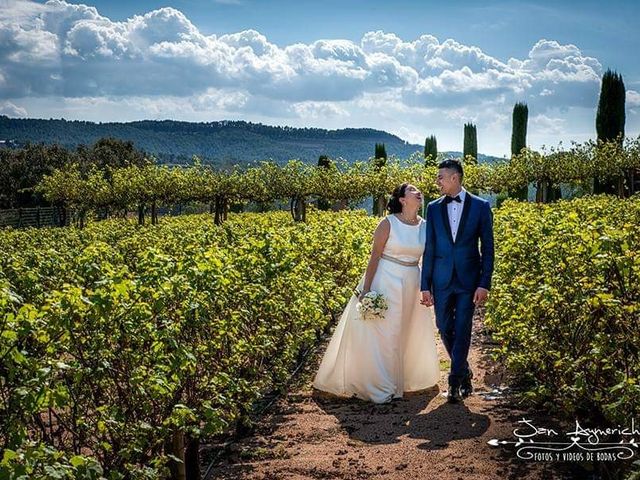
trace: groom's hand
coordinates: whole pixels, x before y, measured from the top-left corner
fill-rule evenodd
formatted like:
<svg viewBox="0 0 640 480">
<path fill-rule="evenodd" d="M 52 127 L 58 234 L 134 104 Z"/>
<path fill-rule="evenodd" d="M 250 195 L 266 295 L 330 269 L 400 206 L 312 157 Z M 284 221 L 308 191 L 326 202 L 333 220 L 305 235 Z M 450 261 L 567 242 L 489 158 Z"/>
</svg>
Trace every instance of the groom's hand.
<svg viewBox="0 0 640 480">
<path fill-rule="evenodd" d="M 480 305 L 484 304 L 488 296 L 488 290 L 484 288 L 480 287 L 478 287 L 475 292 L 474 296 L 473 301 L 475 305 Z"/>
<path fill-rule="evenodd" d="M 420 303 L 425 306 L 428 307 L 432 306 L 434 304 L 433 297 L 430 291 L 422 291 L 421 294 L 421 299 Z"/>
</svg>

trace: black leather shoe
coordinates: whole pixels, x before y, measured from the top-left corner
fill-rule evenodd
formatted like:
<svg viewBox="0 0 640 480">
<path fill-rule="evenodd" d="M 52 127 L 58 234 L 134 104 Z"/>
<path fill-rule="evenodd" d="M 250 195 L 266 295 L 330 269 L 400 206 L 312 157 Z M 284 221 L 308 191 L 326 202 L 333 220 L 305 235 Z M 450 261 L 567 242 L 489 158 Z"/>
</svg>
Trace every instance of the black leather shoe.
<svg viewBox="0 0 640 480">
<path fill-rule="evenodd" d="M 454 387 L 450 386 L 449 389 L 447 396 L 447 402 L 450 403 L 458 403 L 463 400 L 460 391 L 460 387 Z"/>
<path fill-rule="evenodd" d="M 465 376 L 461 384 L 460 391 L 461 394 L 463 398 L 465 398 L 471 395 L 473 391 L 473 389 L 471 381 L 473 378 L 473 373 L 469 368 L 469 372 L 467 376 Z"/>
</svg>

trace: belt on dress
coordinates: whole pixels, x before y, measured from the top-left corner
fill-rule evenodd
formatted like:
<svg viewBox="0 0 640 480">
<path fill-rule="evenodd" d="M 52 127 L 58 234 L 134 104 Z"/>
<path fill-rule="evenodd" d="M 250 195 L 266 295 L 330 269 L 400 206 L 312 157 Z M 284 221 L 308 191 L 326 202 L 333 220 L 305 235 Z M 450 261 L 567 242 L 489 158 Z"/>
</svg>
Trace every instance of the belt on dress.
<svg viewBox="0 0 640 480">
<path fill-rule="evenodd" d="M 385 254 L 381 254 L 381 258 L 385 259 L 398 264 L 405 266 L 417 266 L 419 265 L 419 261 L 412 261 L 414 262 L 408 261 L 404 261 L 394 257 Z"/>
</svg>

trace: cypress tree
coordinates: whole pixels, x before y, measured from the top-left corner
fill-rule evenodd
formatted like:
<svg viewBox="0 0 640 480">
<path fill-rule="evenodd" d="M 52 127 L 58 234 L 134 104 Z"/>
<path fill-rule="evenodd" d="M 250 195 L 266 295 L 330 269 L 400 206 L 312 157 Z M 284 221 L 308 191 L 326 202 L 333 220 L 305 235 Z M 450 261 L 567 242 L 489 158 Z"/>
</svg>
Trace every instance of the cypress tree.
<svg viewBox="0 0 640 480">
<path fill-rule="evenodd" d="M 433 166 L 437 165 L 437 141 L 435 136 L 431 135 L 425 139 L 424 158 L 425 156 L 425 166 Z"/>
<path fill-rule="evenodd" d="M 614 141 L 622 141 L 624 137 L 625 119 L 625 88 L 622 76 L 616 72 L 609 69 L 603 74 L 596 118 L 596 128 L 598 140 L 605 142 Z M 616 193 L 624 195 L 623 178 L 601 181 L 596 178 L 594 180 L 594 193 Z"/>
<path fill-rule="evenodd" d="M 519 103 L 514 104 L 512 119 L 512 126 L 511 149 L 512 156 L 520 153 L 522 149 L 526 147 L 526 141 L 528 117 L 528 107 L 526 103 Z M 526 201 L 528 198 L 528 185 L 526 185 L 512 192 L 511 196 L 517 199 Z"/>
<path fill-rule="evenodd" d="M 617 140 L 619 135 L 624 138 L 625 120 L 625 86 L 621 75 L 608 69 L 603 75 L 599 100 L 596 118 L 596 127 L 598 140 L 605 141 L 610 141 Z"/>
<path fill-rule="evenodd" d="M 386 165 L 387 155 L 385 145 L 384 143 L 375 143 L 375 154 L 373 162 L 374 168 L 377 170 L 381 169 L 382 167 Z M 373 202 L 372 211 L 373 215 L 379 216 L 383 216 L 386 206 L 386 199 L 384 195 L 382 195 L 373 198 Z"/>
<path fill-rule="evenodd" d="M 522 149 L 526 147 L 527 124 L 528 120 L 528 107 L 526 103 L 519 103 L 521 102 L 515 104 L 513 109 L 512 126 L 511 149 L 512 156 L 520 153 Z"/>
<path fill-rule="evenodd" d="M 375 143 L 374 165 L 379 168 L 386 165 L 387 155 L 385 145 L 384 143 Z"/>
<path fill-rule="evenodd" d="M 331 164 L 330 158 L 326 155 L 320 155 L 318 161 L 318 168 L 329 168 Z M 329 202 L 323 197 L 319 197 L 317 203 L 318 209 L 325 211 L 329 210 L 330 206 Z"/>
<path fill-rule="evenodd" d="M 318 166 L 321 167 L 327 168 L 331 165 L 331 161 L 329 157 L 326 155 L 320 155 L 318 161 Z"/>
<path fill-rule="evenodd" d="M 464 160 L 468 155 L 472 157 L 477 164 L 477 129 L 475 125 L 470 123 L 464 125 L 464 133 L 463 156 Z"/>
</svg>

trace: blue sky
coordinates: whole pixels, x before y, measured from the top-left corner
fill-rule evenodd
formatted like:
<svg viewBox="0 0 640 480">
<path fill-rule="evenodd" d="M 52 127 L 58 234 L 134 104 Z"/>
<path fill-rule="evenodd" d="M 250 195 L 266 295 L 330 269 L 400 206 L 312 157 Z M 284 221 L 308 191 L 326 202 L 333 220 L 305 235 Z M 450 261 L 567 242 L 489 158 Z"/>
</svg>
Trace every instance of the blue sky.
<svg viewBox="0 0 640 480">
<path fill-rule="evenodd" d="M 11 116 L 124 121 L 146 118 L 172 118 L 197 121 L 240 119 L 271 124 L 330 128 L 365 127 L 384 129 L 414 143 L 423 143 L 425 135 L 436 134 L 442 150 L 460 150 L 464 122 L 476 122 L 480 152 L 502 156 L 509 153 L 511 107 L 515 101 L 527 101 L 530 111 L 529 144 L 536 148 L 592 138 L 600 78 L 606 67 L 622 72 L 627 89 L 627 135 L 640 134 L 640 62 L 637 55 L 640 34 L 635 26 L 640 13 L 637 1 L 593 2 L 514 2 L 310 1 L 204 0 L 122 2 L 110 0 L 87 2 L 0 0 L 0 112 Z"/>
</svg>

